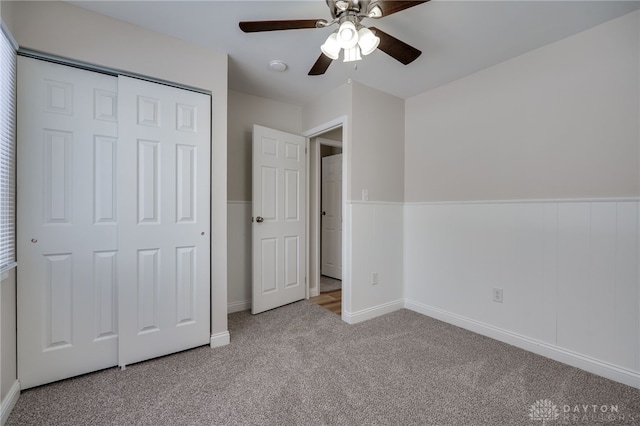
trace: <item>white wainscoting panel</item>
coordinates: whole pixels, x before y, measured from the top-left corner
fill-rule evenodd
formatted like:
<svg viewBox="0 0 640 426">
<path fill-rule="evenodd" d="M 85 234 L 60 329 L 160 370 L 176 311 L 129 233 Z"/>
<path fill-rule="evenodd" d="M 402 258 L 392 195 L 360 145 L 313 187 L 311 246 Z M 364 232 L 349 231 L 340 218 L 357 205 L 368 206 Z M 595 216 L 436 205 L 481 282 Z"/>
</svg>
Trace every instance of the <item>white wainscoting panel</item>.
<svg viewBox="0 0 640 426">
<path fill-rule="evenodd" d="M 227 312 L 230 313 L 247 310 L 251 308 L 251 278 L 252 252 L 251 243 L 251 209 L 252 205 L 250 201 L 228 201 L 227 213 L 228 223 L 228 240 L 227 244 L 228 256 L 228 269 Z"/>
<path fill-rule="evenodd" d="M 352 247 L 347 249 L 345 261 L 349 266 L 343 270 L 343 274 L 348 274 L 351 290 L 350 300 L 343 306 L 343 319 L 350 323 L 358 322 L 402 308 L 403 256 L 403 203 L 347 202 L 347 214 L 352 228 L 344 231 L 351 232 Z M 377 272 L 377 284 L 372 284 L 372 276 Z"/>
<path fill-rule="evenodd" d="M 618 200 L 551 201 L 533 202 L 409 203 L 405 205 L 404 232 L 405 271 L 404 298 L 408 308 L 422 311 L 439 312 L 443 318 L 459 318 L 516 336 L 574 356 L 575 360 L 593 360 L 593 373 L 602 374 L 602 366 L 610 366 L 612 371 L 622 371 L 640 386 L 640 288 L 638 272 L 639 204 L 638 199 Z M 503 303 L 492 302 L 492 288 L 503 288 Z"/>
<path fill-rule="evenodd" d="M 640 295 L 638 280 L 638 203 L 620 202 L 616 203 L 576 203 L 559 205 L 558 218 L 558 279 L 557 283 L 559 308 L 557 314 L 557 342 L 558 346 L 636 371 L 640 371 L 640 318 L 639 313 Z"/>
</svg>

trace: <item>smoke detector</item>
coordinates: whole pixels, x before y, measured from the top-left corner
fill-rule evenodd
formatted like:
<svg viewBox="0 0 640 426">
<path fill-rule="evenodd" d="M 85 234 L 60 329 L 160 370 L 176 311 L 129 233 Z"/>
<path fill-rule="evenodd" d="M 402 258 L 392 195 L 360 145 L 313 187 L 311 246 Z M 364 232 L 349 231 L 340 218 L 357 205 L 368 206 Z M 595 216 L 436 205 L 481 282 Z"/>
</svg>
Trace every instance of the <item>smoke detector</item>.
<svg viewBox="0 0 640 426">
<path fill-rule="evenodd" d="M 287 64 L 280 60 L 272 60 L 269 64 L 268 66 L 270 70 L 278 72 L 282 72 L 286 70 L 288 68 Z"/>
</svg>

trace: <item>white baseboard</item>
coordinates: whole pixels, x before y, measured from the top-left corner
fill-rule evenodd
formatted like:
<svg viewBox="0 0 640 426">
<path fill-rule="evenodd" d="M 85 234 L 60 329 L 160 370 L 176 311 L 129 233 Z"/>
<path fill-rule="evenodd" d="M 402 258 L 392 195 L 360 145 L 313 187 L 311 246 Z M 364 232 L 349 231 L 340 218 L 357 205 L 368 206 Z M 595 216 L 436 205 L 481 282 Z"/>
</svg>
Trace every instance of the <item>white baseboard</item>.
<svg viewBox="0 0 640 426">
<path fill-rule="evenodd" d="M 210 340 L 210 347 L 212 348 L 224 346 L 229 344 L 230 342 L 230 335 L 228 331 L 227 331 L 219 333 L 213 334 L 212 333 Z"/>
<path fill-rule="evenodd" d="M 403 308 L 405 303 L 401 300 L 395 301 L 358 311 L 353 313 L 344 311 L 342 313 L 342 320 L 349 324 L 354 324 L 368 320 Z"/>
<path fill-rule="evenodd" d="M 546 357 L 554 360 L 627 385 L 640 389 L 640 373 L 620 367 L 553 345 L 477 321 L 430 306 L 405 299 L 404 307 L 408 309 L 419 313 L 460 327 L 491 338 Z"/>
<path fill-rule="evenodd" d="M 239 301 L 228 303 L 227 308 L 228 315 L 230 313 L 239 312 L 251 309 L 251 300 L 246 300 L 242 301 Z"/>
<path fill-rule="evenodd" d="M 18 380 L 15 380 L 9 391 L 6 396 L 2 401 L 0 407 L 0 424 L 3 425 L 5 424 L 20 395 L 20 384 Z"/>
</svg>

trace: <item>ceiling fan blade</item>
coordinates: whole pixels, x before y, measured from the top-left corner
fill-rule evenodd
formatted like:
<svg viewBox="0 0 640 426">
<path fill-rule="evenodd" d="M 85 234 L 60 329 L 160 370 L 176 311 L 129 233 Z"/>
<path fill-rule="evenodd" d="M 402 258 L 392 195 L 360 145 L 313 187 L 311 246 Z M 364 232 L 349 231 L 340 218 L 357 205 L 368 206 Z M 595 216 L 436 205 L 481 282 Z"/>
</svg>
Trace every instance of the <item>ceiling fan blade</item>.
<svg viewBox="0 0 640 426">
<path fill-rule="evenodd" d="M 375 5 L 379 6 L 382 11 L 382 17 L 384 17 L 418 5 L 428 2 L 429 0 L 408 1 L 402 0 L 403 1 L 393 0 L 381 0 L 373 3 L 370 7 L 370 9 Z"/>
<path fill-rule="evenodd" d="M 323 75 L 331 64 L 333 60 L 327 56 L 323 53 L 322 53 L 309 72 L 308 75 Z"/>
<path fill-rule="evenodd" d="M 369 27 L 370 30 L 374 31 L 375 35 L 380 38 L 380 42 L 378 46 L 378 49 L 389 55 L 405 65 L 407 65 L 412 62 L 420 56 L 422 52 L 419 50 L 392 36 L 374 27 Z"/>
<path fill-rule="evenodd" d="M 286 30 L 299 29 L 316 28 L 316 24 L 320 21 L 326 21 L 319 19 L 314 20 L 284 20 L 262 21 L 243 21 L 239 23 L 240 29 L 246 33 L 255 32 Z"/>
</svg>

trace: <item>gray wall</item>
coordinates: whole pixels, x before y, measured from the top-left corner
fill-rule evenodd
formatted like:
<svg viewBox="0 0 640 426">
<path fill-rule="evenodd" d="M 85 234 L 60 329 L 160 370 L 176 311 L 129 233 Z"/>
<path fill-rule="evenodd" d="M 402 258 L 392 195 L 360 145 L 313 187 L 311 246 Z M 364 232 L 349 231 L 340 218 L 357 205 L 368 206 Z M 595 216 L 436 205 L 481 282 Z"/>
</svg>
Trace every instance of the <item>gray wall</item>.
<svg viewBox="0 0 640 426">
<path fill-rule="evenodd" d="M 302 107 L 230 90 L 228 94 L 228 173 L 227 177 L 228 199 L 228 238 L 227 242 L 228 258 L 228 307 L 230 313 L 250 308 L 251 292 L 251 218 L 252 138 L 253 125 L 256 124 L 295 134 L 302 134 Z"/>
<path fill-rule="evenodd" d="M 634 13 L 623 17 L 414 97 L 406 100 L 405 195 L 407 201 L 484 200 L 640 196 L 638 129 L 639 99 L 638 17 Z"/>
<path fill-rule="evenodd" d="M 282 131 L 301 135 L 302 129 L 302 107 L 235 91 L 229 89 L 228 96 L 228 175 L 227 189 L 228 200 L 237 201 L 251 201 L 252 130 L 254 124 L 260 125 Z"/>
<path fill-rule="evenodd" d="M 363 189 L 368 189 L 370 201 L 402 202 L 404 198 L 404 136 L 405 104 L 404 100 L 358 83 L 353 83 L 352 136 L 352 149 L 350 162 L 351 172 L 351 199 L 359 200 Z"/>
</svg>

